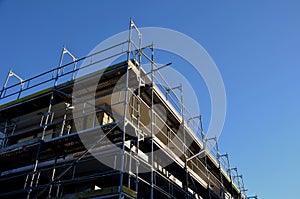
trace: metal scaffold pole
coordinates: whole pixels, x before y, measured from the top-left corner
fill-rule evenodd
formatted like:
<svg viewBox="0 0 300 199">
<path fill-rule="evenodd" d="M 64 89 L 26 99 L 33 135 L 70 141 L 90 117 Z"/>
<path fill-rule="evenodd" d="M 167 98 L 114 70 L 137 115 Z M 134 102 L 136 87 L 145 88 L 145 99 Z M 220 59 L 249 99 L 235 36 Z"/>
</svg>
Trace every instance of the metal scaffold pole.
<svg viewBox="0 0 300 199">
<path fill-rule="evenodd" d="M 39 174 L 36 178 L 39 161 L 40 157 L 40 153 L 43 145 L 46 131 L 48 126 L 50 115 L 52 114 L 51 109 L 52 111 L 52 105 L 54 97 L 55 87 L 54 85 L 54 87 L 52 90 L 50 99 L 47 112 L 43 117 L 42 115 L 42 121 L 45 115 L 45 118 L 44 124 L 43 121 L 41 123 L 42 124 L 43 123 L 42 128 L 43 128 L 42 135 L 42 136 L 40 139 L 39 145 L 38 149 L 34 166 L 32 174 L 29 185 L 27 199 L 30 199 L 31 197 L 31 193 L 33 189 L 34 181 L 38 182 L 39 178 Z M 27 185 L 27 181 L 29 176 L 28 174 L 25 183 L 25 188 Z M 56 84 L 56 80 L 54 84 L 55 86 Z M 37 183 L 36 184 L 37 186 Z"/>
<path fill-rule="evenodd" d="M 128 44 L 127 55 L 127 65 L 125 81 L 124 95 L 124 99 L 123 106 L 124 104 L 123 115 L 123 128 L 122 139 L 121 156 L 121 160 L 120 177 L 119 196 L 120 199 L 123 198 L 123 193 L 122 195 L 123 189 L 124 170 L 125 164 L 125 142 L 126 130 L 127 118 L 126 120 L 127 112 L 128 100 L 129 80 L 129 68 L 131 49 L 132 31 L 132 27 L 135 25 L 130 17 L 129 30 Z"/>
<path fill-rule="evenodd" d="M 141 79 L 142 73 L 142 35 L 135 24 L 131 20 L 131 26 L 130 28 L 135 30 L 137 32 L 138 36 L 138 41 L 139 43 L 138 48 L 136 45 L 132 45 L 136 48 L 135 50 L 136 54 L 135 55 L 134 53 L 134 62 L 137 62 L 138 71 L 137 72 L 137 78 L 138 82 L 137 89 L 133 91 L 132 89 L 128 88 L 128 92 L 132 95 L 128 95 L 128 98 L 131 97 L 132 106 L 131 121 L 131 122 L 135 123 L 136 128 L 135 131 L 137 137 L 133 140 L 131 141 L 134 143 L 130 143 L 129 165 L 128 182 L 128 187 L 131 188 L 131 180 L 132 176 L 135 177 L 135 182 L 136 198 L 138 198 L 138 183 L 139 181 L 138 176 L 139 162 L 138 158 L 135 159 L 136 163 L 136 170 L 135 174 L 130 170 L 132 170 L 131 166 L 132 162 L 132 156 L 136 155 L 136 157 L 138 157 L 139 145 L 141 133 L 142 132 L 140 128 L 141 108 L 141 91 L 142 77 Z M 135 146 L 136 150 L 134 152 L 131 150 L 131 146 Z M 130 42 L 129 45 L 133 44 L 134 43 L 130 38 Z M 135 59 L 137 53 L 139 59 Z M 130 51 L 134 51 L 130 49 L 129 53 L 132 53 Z M 128 58 L 128 64 L 129 62 L 130 58 L 129 60 Z M 132 35 L 132 31 L 130 34 Z M 130 106 L 130 104 L 127 105 Z M 136 104 L 136 109 L 135 107 Z"/>
<path fill-rule="evenodd" d="M 247 199 L 258 199 L 258 196 L 256 195 L 254 196 L 248 196 Z"/>
<path fill-rule="evenodd" d="M 151 111 L 150 123 L 151 123 L 150 127 L 151 133 L 151 170 L 150 175 L 151 173 L 150 180 L 150 198 L 153 199 L 154 195 L 153 190 L 154 173 L 153 169 L 154 153 L 153 155 L 154 145 L 153 141 L 154 137 L 153 129 L 154 127 L 153 123 L 154 115 L 153 109 L 154 99 L 154 90 L 153 92 L 154 86 L 154 47 L 152 43 L 151 52 L 151 102 L 150 107 Z"/>
<path fill-rule="evenodd" d="M 228 158 L 228 154 L 227 153 L 225 154 L 221 154 L 220 155 L 219 150 L 216 142 L 217 154 L 217 159 L 219 166 L 220 177 L 221 187 L 221 193 L 222 197 L 226 197 L 223 195 L 225 194 L 224 191 L 223 179 L 222 174 L 221 162 L 221 158 L 224 157 Z"/>
<path fill-rule="evenodd" d="M 136 149 L 137 147 L 136 154 L 137 158 L 138 156 L 139 147 L 140 137 L 140 132 L 141 134 L 140 126 L 141 108 L 141 88 L 142 80 L 141 76 L 142 62 L 142 55 L 141 51 L 142 47 L 142 36 L 141 32 L 138 31 L 139 43 L 139 67 L 138 82 L 138 86 L 137 103 L 137 130 L 138 128 L 137 136 Z M 138 169 L 139 164 L 137 161 L 136 172 L 136 180 L 135 178 L 136 184 L 136 198 L 138 198 L 138 175 L 139 177 L 138 172 L 139 172 Z"/>
</svg>

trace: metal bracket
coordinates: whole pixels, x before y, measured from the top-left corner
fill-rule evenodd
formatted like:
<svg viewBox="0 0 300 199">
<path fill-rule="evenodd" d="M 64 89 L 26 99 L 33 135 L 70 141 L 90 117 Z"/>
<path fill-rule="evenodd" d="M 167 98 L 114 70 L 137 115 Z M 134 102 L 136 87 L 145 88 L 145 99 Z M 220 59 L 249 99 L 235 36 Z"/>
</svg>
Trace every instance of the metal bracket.
<svg viewBox="0 0 300 199">
<path fill-rule="evenodd" d="M 61 70 L 63 69 L 62 66 L 63 59 L 65 54 L 69 55 L 72 59 L 74 63 L 73 71 L 77 70 L 76 69 L 77 60 L 79 60 L 64 46 L 62 51 L 59 63 L 59 68 L 57 72 L 57 75 L 59 75 Z M 72 75 L 72 79 L 74 79 L 74 72 Z"/>
<path fill-rule="evenodd" d="M 1 98 L 3 93 L 7 86 L 8 82 L 10 78 L 10 77 L 14 77 L 18 79 L 19 80 L 21 85 L 21 89 L 25 88 L 24 87 L 24 84 L 25 80 L 23 79 L 18 75 L 12 71 L 12 70 L 11 68 L 6 78 L 6 80 L 4 84 L 0 94 L 0 98 Z"/>
</svg>

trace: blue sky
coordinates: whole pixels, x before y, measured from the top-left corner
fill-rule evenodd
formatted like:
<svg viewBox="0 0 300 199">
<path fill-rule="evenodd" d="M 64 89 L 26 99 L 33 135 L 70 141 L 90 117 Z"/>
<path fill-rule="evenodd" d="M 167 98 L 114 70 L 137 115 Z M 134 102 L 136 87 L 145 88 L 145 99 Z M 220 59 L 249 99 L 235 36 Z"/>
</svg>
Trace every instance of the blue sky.
<svg viewBox="0 0 300 199">
<path fill-rule="evenodd" d="M 237 166 L 239 170 L 244 176 L 246 186 L 249 190 L 249 194 L 258 194 L 259 198 L 296 198 L 298 193 L 300 174 L 299 169 L 300 160 L 299 156 L 300 122 L 300 46 L 300 2 L 295 0 L 261 1 L 257 0 L 245 1 L 230 0 L 224 1 L 191 1 L 187 3 L 182 1 L 91 1 L 21 1 L 0 0 L 0 84 L 3 85 L 7 73 L 11 67 L 24 78 L 28 78 L 34 75 L 54 67 L 58 62 L 61 49 L 64 44 L 75 54 L 79 57 L 88 54 L 97 44 L 110 36 L 127 29 L 129 18 L 133 18 L 140 27 L 154 26 L 174 29 L 191 37 L 201 44 L 209 53 L 219 68 L 226 88 L 227 96 L 227 115 L 225 124 L 219 144 L 222 151 L 229 153 L 232 166 Z"/>
</svg>

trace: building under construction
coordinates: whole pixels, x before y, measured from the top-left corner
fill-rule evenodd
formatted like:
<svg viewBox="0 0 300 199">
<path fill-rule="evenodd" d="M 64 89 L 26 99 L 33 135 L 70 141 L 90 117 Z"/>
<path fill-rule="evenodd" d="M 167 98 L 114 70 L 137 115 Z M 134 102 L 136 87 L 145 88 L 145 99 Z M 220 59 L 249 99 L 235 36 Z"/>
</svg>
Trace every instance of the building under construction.
<svg viewBox="0 0 300 199">
<path fill-rule="evenodd" d="M 154 61 L 154 45 L 141 46 L 141 33 L 131 20 L 128 40 L 82 58 L 76 58 L 65 47 L 62 52 L 59 66 L 46 72 L 25 80 L 10 70 L 0 95 L 1 102 L 0 113 L 0 198 L 138 198 L 142 199 L 153 198 L 157 199 L 170 198 L 213 199 L 247 199 L 243 179 L 236 169 L 229 166 L 228 154 L 219 153 L 217 144 L 210 150 L 206 149 L 208 142 L 215 139 L 206 137 L 203 131 L 201 116 L 190 115 L 182 102 L 182 96 L 177 96 L 175 89 L 182 93 L 182 87 L 171 87 L 159 71 L 160 67 L 168 67 L 169 63 L 159 67 Z M 86 70 L 112 57 L 120 57 L 125 59 L 101 69 L 86 73 L 78 77 L 79 71 Z M 10 86 L 9 78 L 17 78 L 21 82 Z M 73 60 L 69 63 L 63 65 L 63 59 L 67 55 Z M 150 66 L 149 70 L 144 69 L 145 62 Z M 133 38 L 133 34 L 137 35 L 137 42 Z M 80 67 L 76 67 L 81 63 L 86 63 Z M 98 55 L 105 56 L 98 59 Z"/>
</svg>

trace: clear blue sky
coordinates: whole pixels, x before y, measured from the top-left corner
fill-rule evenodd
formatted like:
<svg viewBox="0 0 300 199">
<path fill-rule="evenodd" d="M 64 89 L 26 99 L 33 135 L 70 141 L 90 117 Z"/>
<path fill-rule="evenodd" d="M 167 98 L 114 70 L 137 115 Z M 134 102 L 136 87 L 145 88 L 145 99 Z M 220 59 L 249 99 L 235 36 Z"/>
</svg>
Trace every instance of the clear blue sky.
<svg viewBox="0 0 300 199">
<path fill-rule="evenodd" d="M 296 0 L 281 0 L 213 1 L 166 1 L 80 1 L 26 1 L 0 0 L 0 82 L 1 86 L 10 67 L 16 72 L 26 78 L 47 70 L 57 65 L 61 49 L 64 44 L 78 56 L 84 56 L 100 42 L 110 36 L 124 30 L 128 27 L 129 18 L 133 17 L 138 25 L 146 27 L 151 26 L 170 28 L 186 34 L 193 38 L 206 49 L 218 66 L 223 78 L 227 93 L 227 114 L 226 121 L 220 141 L 221 150 L 229 153 L 232 166 L 237 166 L 239 170 L 244 176 L 246 186 L 249 190 L 249 194 L 253 193 L 264 199 L 295 198 L 299 197 L 300 161 L 300 103 L 300 2 Z"/>
</svg>

